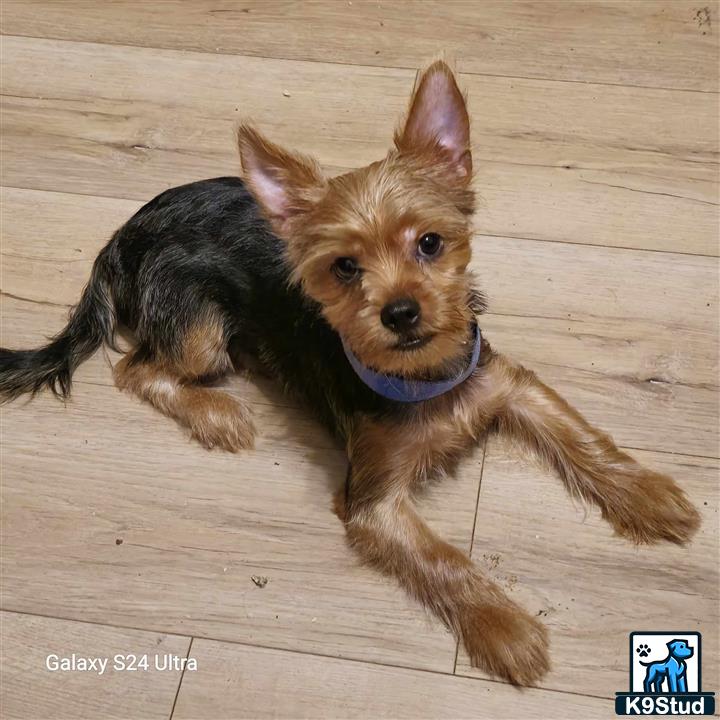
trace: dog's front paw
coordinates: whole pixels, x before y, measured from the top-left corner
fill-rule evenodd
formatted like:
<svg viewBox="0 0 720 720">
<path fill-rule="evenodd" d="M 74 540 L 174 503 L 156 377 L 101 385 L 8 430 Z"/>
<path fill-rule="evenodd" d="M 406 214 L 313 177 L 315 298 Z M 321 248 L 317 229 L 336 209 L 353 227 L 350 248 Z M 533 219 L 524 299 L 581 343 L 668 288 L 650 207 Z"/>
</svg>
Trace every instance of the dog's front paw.
<svg viewBox="0 0 720 720">
<path fill-rule="evenodd" d="M 679 486 L 670 477 L 644 469 L 629 478 L 622 497 L 607 506 L 604 515 L 618 534 L 638 543 L 653 543 L 664 540 L 683 545 L 690 540 L 700 526 L 700 515 Z"/>
<path fill-rule="evenodd" d="M 501 605 L 480 605 L 468 610 L 460 619 L 462 637 L 472 665 L 516 685 L 532 685 L 542 678 L 550 668 L 547 631 L 545 627 L 516 604 Z"/>
</svg>

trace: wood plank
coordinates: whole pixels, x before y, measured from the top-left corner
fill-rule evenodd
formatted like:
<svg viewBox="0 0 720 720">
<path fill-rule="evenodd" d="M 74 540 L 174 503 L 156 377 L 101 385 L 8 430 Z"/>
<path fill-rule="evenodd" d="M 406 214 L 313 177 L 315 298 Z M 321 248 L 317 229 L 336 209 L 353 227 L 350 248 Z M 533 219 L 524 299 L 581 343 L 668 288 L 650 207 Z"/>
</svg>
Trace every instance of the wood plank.
<svg viewBox="0 0 720 720">
<path fill-rule="evenodd" d="M 6 608 L 167 632 L 217 638 L 451 672 L 455 651 L 455 641 L 392 583 L 361 566 L 345 544 L 343 527 L 331 510 L 331 493 L 343 485 L 345 457 L 302 411 L 254 403 L 256 421 L 261 431 L 255 451 L 240 455 L 208 451 L 187 440 L 181 430 L 157 412 L 110 387 L 79 382 L 67 407 L 46 395 L 5 407 L 0 421 L 3 435 L 2 540 L 3 601 Z M 464 464 L 457 478 L 423 503 L 423 512 L 436 529 L 464 549 L 469 549 L 482 457 L 480 452 Z M 253 584 L 253 574 L 270 578 L 263 589 Z M 231 391 L 242 395 L 242 380 Z"/>
<path fill-rule="evenodd" d="M 329 170 L 361 166 L 385 154 L 394 125 L 404 109 L 414 76 L 413 71 L 370 68 L 6 37 L 2 47 L 2 183 L 7 185 L 145 200 L 168 186 L 206 176 L 237 173 L 233 134 L 238 119 L 250 117 L 278 141 L 316 155 Z M 469 89 L 476 147 L 477 186 L 484 202 L 476 220 L 479 233 L 588 244 L 658 249 L 717 255 L 718 190 L 717 161 L 718 125 L 717 96 L 705 93 L 692 94 L 692 113 L 688 113 L 688 94 L 681 92 L 465 75 L 461 81 Z M 559 118 L 558 107 L 569 109 Z"/>
<path fill-rule="evenodd" d="M 701 511 L 703 524 L 693 543 L 685 549 L 667 544 L 637 548 L 614 536 L 608 525 L 593 510 L 583 519 L 583 510 L 572 511 L 572 503 L 556 478 L 528 462 L 504 443 L 494 439 L 489 444 L 483 475 L 473 551 L 473 556 L 521 603 L 545 622 L 551 631 L 551 652 L 555 668 L 543 683 L 543 687 L 612 697 L 627 688 L 628 634 L 634 630 L 700 630 L 703 634 L 703 672 L 707 686 L 714 685 L 718 677 L 718 525 L 719 462 L 680 455 L 632 452 L 639 461 L 675 477 Z M 469 667 L 466 655 L 459 653 L 458 673 L 480 675 Z"/>
<path fill-rule="evenodd" d="M 494 346 L 532 367 L 586 413 L 590 419 L 613 433 L 622 445 L 716 456 L 718 419 L 717 396 L 717 273 L 714 259 L 680 255 L 566 245 L 481 236 L 475 240 L 474 268 L 497 313 L 483 318 L 483 329 Z M 0 196 L 3 208 L 2 291 L 36 303 L 61 304 L 60 308 L 29 306 L 5 300 L 5 342 L 11 346 L 34 345 L 63 326 L 66 306 L 76 302 L 95 256 L 112 231 L 139 206 L 136 202 L 4 188 Z M 112 379 L 100 359 L 81 375 L 92 382 L 109 384 Z M 254 390 L 250 396 L 253 401 L 267 402 Z"/>
<path fill-rule="evenodd" d="M 181 671 L 172 669 L 164 671 L 155 669 L 155 655 L 186 657 L 191 638 L 117 628 L 7 612 L 1 612 L 2 637 L 0 671 L 0 704 L 4 720 L 36 718 L 51 720 L 66 718 L 95 720 L 100 717 L 107 718 L 149 720 L 156 718 L 164 720 L 169 717 L 180 680 Z M 104 672 L 48 670 L 46 663 L 49 654 L 68 658 L 73 654 L 80 658 L 101 658 L 108 661 Z M 123 655 L 148 656 L 150 669 L 133 671 L 115 669 L 114 658 L 116 654 Z"/>
<path fill-rule="evenodd" d="M 341 63 L 417 68 L 439 51 L 456 57 L 461 71 L 473 73 L 711 91 L 718 92 L 718 35 L 712 31 L 718 17 L 718 2 L 705 2 L 705 8 L 686 2 L 506 2 L 499 1 L 471 3 L 458 0 L 371 2 L 364 0 L 349 2 L 290 2 L 246 0 L 240 5 L 229 0 L 147 3 L 126 0 L 100 5 L 90 0 L 73 0 L 60 6 L 50 0 L 4 0 L 2 20 L 3 32 L 10 34 L 235 54 Z"/>
<path fill-rule="evenodd" d="M 689 384 L 665 381 L 667 368 L 686 354 L 675 345 L 683 331 L 664 335 L 671 344 L 655 344 L 658 340 L 647 327 L 617 324 L 610 332 L 603 334 L 604 324 L 548 322 L 532 318 L 500 318 L 488 316 L 483 322 L 484 331 L 494 346 L 536 372 L 543 381 L 554 388 L 585 415 L 588 420 L 611 434 L 619 445 L 637 448 L 715 457 L 719 456 L 717 387 L 713 384 Z M 709 363 L 715 363 L 717 357 L 703 339 Z M 636 332 L 642 340 L 635 346 Z"/>
<path fill-rule="evenodd" d="M 386 718 L 416 720 L 420 718 L 494 718 L 606 718 L 610 709 L 609 702 L 601 699 L 532 689 L 521 692 L 504 684 L 353 662 L 200 640 L 193 643 L 193 655 L 197 657 L 200 670 L 184 677 L 174 715 L 175 720 L 188 720 L 200 717 L 227 718 Z"/>
</svg>

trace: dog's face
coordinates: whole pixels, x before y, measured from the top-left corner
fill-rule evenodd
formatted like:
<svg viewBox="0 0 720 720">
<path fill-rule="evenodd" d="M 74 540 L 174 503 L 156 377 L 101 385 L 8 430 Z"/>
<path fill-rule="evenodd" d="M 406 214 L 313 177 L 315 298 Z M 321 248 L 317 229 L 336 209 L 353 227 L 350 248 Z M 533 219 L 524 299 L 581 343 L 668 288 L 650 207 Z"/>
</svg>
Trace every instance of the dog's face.
<svg viewBox="0 0 720 720">
<path fill-rule="evenodd" d="M 667 644 L 670 654 L 677 659 L 686 659 L 693 656 L 693 648 L 689 647 L 684 640 L 673 640 Z"/>
<path fill-rule="evenodd" d="M 395 148 L 381 162 L 326 181 L 312 160 L 277 148 L 247 126 L 240 129 L 240 150 L 247 181 L 275 232 L 286 242 L 294 279 L 302 284 L 304 291 L 321 305 L 325 317 L 363 363 L 383 372 L 411 375 L 440 367 L 467 347 L 472 311 L 469 304 L 470 219 L 473 207 L 468 117 L 464 99 L 447 64 L 436 62 L 419 79 L 404 126 L 395 134 Z"/>
</svg>

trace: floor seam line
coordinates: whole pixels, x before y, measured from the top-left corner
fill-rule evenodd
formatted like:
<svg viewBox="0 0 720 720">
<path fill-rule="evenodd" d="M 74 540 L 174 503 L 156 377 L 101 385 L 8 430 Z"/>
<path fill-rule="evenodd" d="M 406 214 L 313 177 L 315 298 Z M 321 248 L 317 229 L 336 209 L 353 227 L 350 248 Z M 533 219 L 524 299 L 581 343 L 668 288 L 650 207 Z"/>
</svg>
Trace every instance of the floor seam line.
<svg viewBox="0 0 720 720">
<path fill-rule="evenodd" d="M 187 662 L 183 664 L 178 684 L 172 705 L 170 713 L 168 720 L 172 720 L 176 707 L 182 684 L 184 679 L 187 666 Z M 189 642 L 186 654 L 186 658 L 190 658 L 191 649 L 195 638 L 191 635 Z"/>
<path fill-rule="evenodd" d="M 472 562 L 472 555 L 479 504 L 483 475 L 487 453 L 489 434 L 485 432 L 483 447 L 483 455 L 481 463 L 480 474 L 478 481 L 478 487 L 476 495 L 476 501 L 473 519 L 468 555 Z M 456 638 L 455 654 L 452 674 L 457 676 L 457 667 L 460 645 L 460 639 Z"/>
<path fill-rule="evenodd" d="M 0 608 L 0 612 L 6 612 L 18 615 L 25 615 L 42 618 L 81 623 L 96 626 L 145 632 L 151 634 L 169 635 L 186 638 L 190 637 L 194 640 L 199 640 L 242 647 L 250 649 L 255 648 L 283 653 L 335 660 L 383 668 L 393 668 L 406 671 L 436 675 L 463 680 L 485 682 L 505 686 L 513 687 L 510 683 L 492 678 L 475 678 L 469 675 L 455 675 L 447 671 L 430 669 L 414 666 L 395 664 L 373 660 L 325 654 L 308 650 L 302 650 L 252 643 L 245 641 L 223 639 L 195 634 L 189 635 L 181 635 L 177 633 L 139 627 L 106 623 L 97 621 L 83 620 L 55 615 L 49 615 L 36 612 L 16 610 L 9 608 Z M 590 694 L 539 686 L 533 686 L 525 689 L 552 693 L 574 695 L 598 699 L 613 699 L 606 696 Z"/>
<path fill-rule="evenodd" d="M 642 247 L 620 246 L 597 243 L 585 243 L 577 241 L 552 238 L 534 237 L 519 235 L 510 235 L 482 232 L 473 229 L 472 236 L 479 238 L 495 238 L 503 240 L 516 240 L 526 242 L 553 243 L 555 244 L 589 248 L 601 248 L 610 250 L 644 252 L 690 257 L 706 258 L 714 261 L 718 260 L 719 256 L 706 253 L 685 252 L 676 250 L 665 250 L 656 248 Z M 137 203 L 141 206 L 149 201 L 120 195 L 108 195 L 78 191 L 50 189 L 13 184 L 0 184 L 0 189 L 14 189 L 54 194 L 114 200 Z M 170 185 L 157 193 L 155 196 L 174 186 Z M 0 99 L 8 95 L 0 93 Z"/>
</svg>

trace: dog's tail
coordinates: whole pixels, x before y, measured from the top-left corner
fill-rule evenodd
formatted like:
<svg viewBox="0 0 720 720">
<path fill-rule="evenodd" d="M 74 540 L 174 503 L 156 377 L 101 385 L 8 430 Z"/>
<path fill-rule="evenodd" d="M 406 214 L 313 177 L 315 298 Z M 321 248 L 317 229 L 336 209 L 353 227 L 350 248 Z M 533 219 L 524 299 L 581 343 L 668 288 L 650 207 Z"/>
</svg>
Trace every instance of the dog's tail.
<svg viewBox="0 0 720 720">
<path fill-rule="evenodd" d="M 25 393 L 36 393 L 46 386 L 59 398 L 66 398 L 70 392 L 72 375 L 79 364 L 86 359 L 105 342 L 112 345 L 116 326 L 116 314 L 111 296 L 110 271 L 106 250 L 103 250 L 95 261 L 90 279 L 77 306 L 72 310 L 67 326 L 48 344 L 40 349 L 15 351 L 0 348 L 0 402 L 9 401 Z"/>
</svg>

